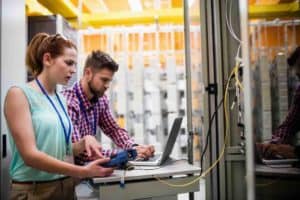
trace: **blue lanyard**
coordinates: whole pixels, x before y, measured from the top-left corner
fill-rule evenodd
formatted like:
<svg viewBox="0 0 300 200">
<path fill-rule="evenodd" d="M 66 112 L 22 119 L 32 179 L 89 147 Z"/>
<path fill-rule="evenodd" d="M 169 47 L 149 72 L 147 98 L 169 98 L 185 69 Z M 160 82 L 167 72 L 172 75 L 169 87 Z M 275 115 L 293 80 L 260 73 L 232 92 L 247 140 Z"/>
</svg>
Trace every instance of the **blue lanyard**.
<svg viewBox="0 0 300 200">
<path fill-rule="evenodd" d="M 64 134 L 67 146 L 67 155 L 69 152 L 69 144 L 71 133 L 71 123 L 67 113 L 58 95 L 55 90 L 56 99 L 57 98 L 62 109 L 68 121 L 68 131 L 67 133 L 66 128 L 64 124 L 61 116 L 55 105 L 51 99 L 48 95 L 46 91 L 38 79 L 36 78 L 35 80 L 45 96 L 46 96 L 48 100 L 56 112 L 59 118 L 59 119 L 64 131 Z"/>
<path fill-rule="evenodd" d="M 82 110 L 84 114 L 86 122 L 88 122 L 86 123 L 91 125 L 89 126 L 91 126 L 93 130 L 93 134 L 96 135 L 96 128 L 97 124 L 96 113 L 94 109 L 93 110 L 94 119 L 94 123 L 90 122 L 89 121 L 87 114 L 87 112 L 84 105 L 83 101 L 79 93 L 79 88 L 78 90 L 79 85 L 77 85 L 76 89 L 75 87 L 76 91 L 76 95 L 79 101 L 80 110 Z"/>
</svg>

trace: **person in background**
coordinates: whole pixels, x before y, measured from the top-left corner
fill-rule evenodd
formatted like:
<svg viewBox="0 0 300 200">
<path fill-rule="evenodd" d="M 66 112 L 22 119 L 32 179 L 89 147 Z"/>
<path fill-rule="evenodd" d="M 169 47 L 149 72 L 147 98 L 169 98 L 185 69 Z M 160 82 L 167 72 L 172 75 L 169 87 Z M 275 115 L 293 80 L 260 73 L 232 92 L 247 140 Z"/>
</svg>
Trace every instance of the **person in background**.
<svg viewBox="0 0 300 200">
<path fill-rule="evenodd" d="M 295 92 L 293 102 L 284 121 L 272 134 L 272 138 L 270 143 L 264 144 L 256 144 L 258 150 L 263 157 L 268 159 L 279 158 L 300 158 L 300 146 L 293 146 L 293 138 L 300 130 L 300 87 L 299 85 Z M 287 61 L 289 65 L 294 71 L 298 78 L 300 78 L 300 47 L 297 47 L 290 56 Z"/>
<path fill-rule="evenodd" d="M 120 128 L 112 116 L 109 105 L 109 102 L 105 92 L 109 87 L 109 85 L 113 78 L 114 73 L 118 70 L 118 64 L 107 54 L 99 50 L 97 51 L 93 51 L 87 58 L 84 67 L 84 72 L 83 77 L 70 88 L 62 92 L 67 100 L 68 109 L 74 128 L 74 133 L 72 136 L 73 143 L 86 149 L 86 152 L 82 152 L 80 156 L 75 157 L 75 163 L 79 164 L 83 164 L 88 161 L 104 155 L 107 156 L 112 156 L 118 151 L 114 150 L 106 150 L 102 149 L 100 144 L 95 138 L 97 127 L 100 127 L 103 132 L 121 149 L 125 149 L 136 148 L 139 157 L 146 159 L 154 155 L 154 147 L 151 145 L 137 145 L 134 141 L 128 134 L 126 130 Z M 86 141 L 83 146 L 83 140 Z"/>
<path fill-rule="evenodd" d="M 10 165 L 10 174 L 12 181 L 10 199 L 75 199 L 74 179 L 70 177 L 76 177 L 81 178 L 99 176 L 99 177 L 112 175 L 113 168 L 104 168 L 100 165 L 109 161 L 109 158 L 102 158 L 94 161 L 85 166 L 74 165 L 72 161 L 73 156 L 72 153 L 76 154 L 82 150 L 71 142 L 70 138 L 73 127 L 67 112 L 66 102 L 63 96 L 56 92 L 56 88 L 57 84 L 61 84 L 66 85 L 75 71 L 77 53 L 76 46 L 70 41 L 65 39 L 59 35 L 49 35 L 45 33 L 38 33 L 31 41 L 27 49 L 26 58 L 26 63 L 29 69 L 34 75 L 35 79 L 29 83 L 19 86 L 13 86 L 8 90 L 4 105 L 4 112 L 8 127 L 10 132 L 9 136 L 12 152 L 12 159 Z"/>
</svg>

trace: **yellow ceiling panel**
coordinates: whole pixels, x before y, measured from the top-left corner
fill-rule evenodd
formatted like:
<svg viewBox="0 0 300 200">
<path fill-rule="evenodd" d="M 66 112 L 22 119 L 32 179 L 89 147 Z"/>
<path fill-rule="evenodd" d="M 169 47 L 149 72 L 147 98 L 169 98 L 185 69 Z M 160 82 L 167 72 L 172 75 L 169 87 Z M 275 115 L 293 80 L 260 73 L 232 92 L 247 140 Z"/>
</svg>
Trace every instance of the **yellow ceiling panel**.
<svg viewBox="0 0 300 200">
<path fill-rule="evenodd" d="M 65 0 L 54 0 L 56 1 L 50 0 L 38 0 L 38 2 L 47 8 L 54 14 L 59 14 L 66 18 L 75 18 L 79 15 L 78 10 L 72 2 Z"/>
<path fill-rule="evenodd" d="M 297 1 L 295 0 L 248 0 L 249 4 L 252 5 L 254 4 L 259 5 L 271 5 L 285 3 L 291 3 Z"/>
<path fill-rule="evenodd" d="M 103 1 L 108 9 L 108 10 L 112 12 L 125 11 L 129 11 L 130 9 L 128 2 L 128 0 L 103 0 Z"/>
<path fill-rule="evenodd" d="M 142 12 L 131 12 L 129 4 L 129 0 L 81 0 L 83 12 L 80 21 L 82 24 L 81 28 L 92 26 L 96 27 L 116 25 L 152 24 L 157 22 L 160 23 L 183 23 L 183 14 L 182 7 L 183 0 L 140 0 L 143 10 Z M 44 15 L 59 14 L 68 19 L 76 26 L 78 26 L 78 6 L 79 0 L 26 0 L 26 15 Z M 293 0 L 248 0 L 250 5 L 249 10 L 249 16 L 252 18 L 268 18 L 291 16 L 300 16 L 300 5 L 299 1 Z M 194 4 L 191 6 L 190 13 L 192 21 L 190 22 L 199 22 L 199 0 L 193 0 Z"/>
<path fill-rule="evenodd" d="M 82 7 L 82 11 L 85 13 L 92 13 L 92 10 L 91 10 L 86 6 L 85 1 L 81 1 L 83 2 L 82 5 L 83 3 Z M 70 0 L 74 5 L 74 6 L 78 8 L 78 6 L 79 0 Z"/>
<path fill-rule="evenodd" d="M 88 9 L 92 11 L 91 13 L 108 12 L 108 9 L 106 5 L 103 0 L 84 0 L 84 5 L 88 7 Z"/>
<path fill-rule="evenodd" d="M 25 4 L 26 6 L 26 15 L 29 16 L 35 16 L 48 15 L 52 15 L 52 13 L 46 8 L 37 2 L 37 0 L 26 0 Z"/>
<path fill-rule="evenodd" d="M 291 3 L 297 1 L 295 0 L 279 0 L 279 3 Z"/>
<path fill-rule="evenodd" d="M 256 0 L 255 3 L 255 4 L 260 5 L 270 5 L 279 3 L 279 0 Z"/>
<path fill-rule="evenodd" d="M 83 15 L 82 18 L 82 26 L 76 28 L 86 28 L 90 26 L 97 28 L 98 27 L 108 26 L 115 25 L 113 26 L 120 25 L 125 25 L 148 24 L 158 23 L 163 24 L 183 24 L 183 12 L 181 8 L 173 8 L 171 9 L 165 9 L 148 11 L 138 12 L 133 13 L 129 11 L 116 12 L 112 13 L 103 13 Z M 76 27 L 77 25 L 75 20 L 73 20 L 73 26 Z M 200 16 L 195 16 L 191 13 L 193 17 L 198 17 Z"/>
<path fill-rule="evenodd" d="M 267 5 L 259 5 L 253 4 L 255 5 L 250 5 L 249 10 L 249 14 L 250 18 L 272 18 L 285 17 L 300 16 L 300 3 L 297 1 L 290 3 L 286 3 Z"/>
</svg>

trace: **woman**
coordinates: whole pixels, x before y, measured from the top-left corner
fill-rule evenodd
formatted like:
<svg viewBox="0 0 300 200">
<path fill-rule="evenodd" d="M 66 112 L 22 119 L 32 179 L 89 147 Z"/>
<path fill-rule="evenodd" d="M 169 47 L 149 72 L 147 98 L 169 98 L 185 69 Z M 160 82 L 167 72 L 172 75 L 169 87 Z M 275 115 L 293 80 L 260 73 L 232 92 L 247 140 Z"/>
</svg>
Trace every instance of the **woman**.
<svg viewBox="0 0 300 200">
<path fill-rule="evenodd" d="M 35 79 L 23 86 L 17 86 L 13 87 L 8 91 L 5 102 L 4 112 L 10 132 L 10 139 L 12 150 L 12 160 L 10 166 L 10 173 L 12 180 L 12 184 L 11 199 L 75 199 L 74 184 L 72 177 L 84 178 L 85 177 L 108 176 L 113 172 L 113 168 L 103 168 L 99 165 L 106 162 L 110 159 L 98 159 L 85 166 L 77 166 L 73 164 L 72 159 L 73 158 L 72 151 L 76 155 L 83 151 L 84 141 L 78 146 L 72 146 L 71 139 L 72 126 L 68 114 L 67 116 L 65 99 L 55 91 L 57 84 L 66 85 L 75 71 L 77 53 L 76 46 L 70 41 L 65 39 L 59 35 L 50 35 L 43 33 L 39 33 L 31 41 L 28 47 L 26 55 L 26 64 L 33 74 Z"/>
</svg>

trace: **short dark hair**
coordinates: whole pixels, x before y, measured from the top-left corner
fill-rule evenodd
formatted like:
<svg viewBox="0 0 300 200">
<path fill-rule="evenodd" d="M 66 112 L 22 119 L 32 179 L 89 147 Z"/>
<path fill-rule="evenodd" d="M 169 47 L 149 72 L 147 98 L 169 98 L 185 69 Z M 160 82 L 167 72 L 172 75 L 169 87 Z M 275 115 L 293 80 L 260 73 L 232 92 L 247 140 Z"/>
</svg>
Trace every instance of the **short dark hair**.
<svg viewBox="0 0 300 200">
<path fill-rule="evenodd" d="M 287 61 L 289 65 L 289 66 L 293 66 L 298 62 L 296 61 L 300 62 L 297 60 L 300 60 L 300 46 L 298 46 L 292 53 L 288 59 L 287 60 Z"/>
<path fill-rule="evenodd" d="M 118 69 L 119 65 L 106 53 L 102 51 L 98 50 L 94 51 L 91 51 L 93 52 L 89 55 L 88 56 L 85 62 L 85 64 L 84 69 L 89 68 L 89 67 L 95 70 L 98 70 L 106 68 L 114 72 L 118 71 Z"/>
</svg>

